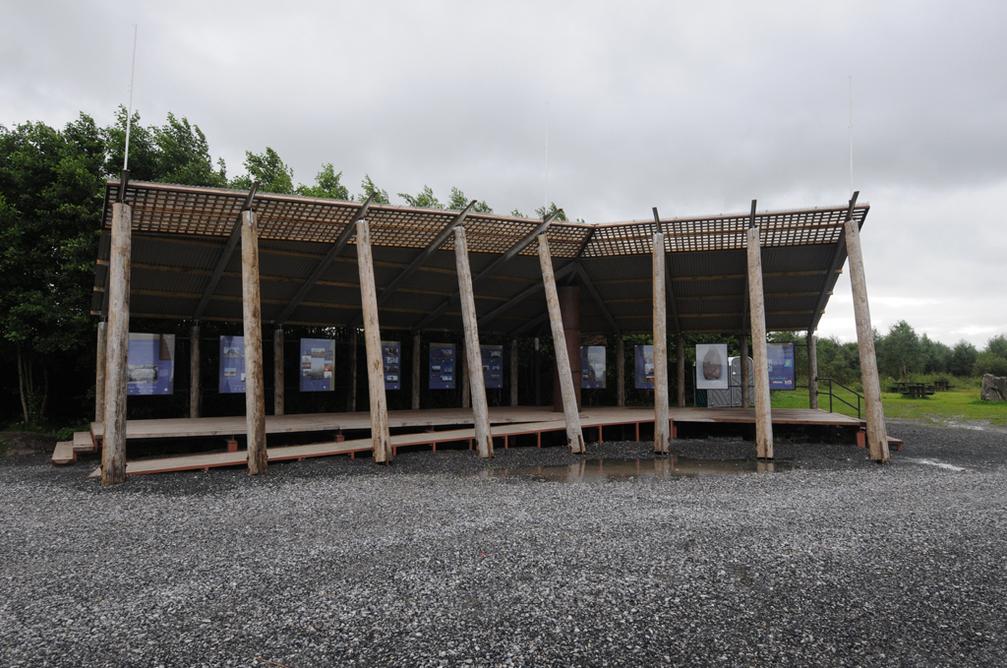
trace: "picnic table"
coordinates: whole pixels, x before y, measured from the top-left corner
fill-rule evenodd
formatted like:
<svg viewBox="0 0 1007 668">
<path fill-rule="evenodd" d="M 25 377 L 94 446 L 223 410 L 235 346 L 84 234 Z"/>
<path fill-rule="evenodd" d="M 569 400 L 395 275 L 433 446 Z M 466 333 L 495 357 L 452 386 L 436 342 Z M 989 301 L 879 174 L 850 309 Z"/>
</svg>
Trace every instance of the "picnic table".
<svg viewBox="0 0 1007 668">
<path fill-rule="evenodd" d="M 919 399 L 925 398 L 930 395 L 934 394 L 935 390 L 932 385 L 927 385 L 924 383 L 904 383 L 900 390 L 903 396 L 908 398 Z"/>
</svg>

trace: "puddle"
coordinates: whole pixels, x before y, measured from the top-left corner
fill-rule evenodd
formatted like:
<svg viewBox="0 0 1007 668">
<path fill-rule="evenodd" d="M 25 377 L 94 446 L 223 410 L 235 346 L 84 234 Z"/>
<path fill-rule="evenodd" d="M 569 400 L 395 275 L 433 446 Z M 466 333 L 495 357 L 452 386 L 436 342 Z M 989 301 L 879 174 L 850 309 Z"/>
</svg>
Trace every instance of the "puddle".
<svg viewBox="0 0 1007 668">
<path fill-rule="evenodd" d="M 955 472 L 963 472 L 967 470 L 966 468 L 954 465 L 934 459 L 926 458 L 901 457 L 902 460 L 910 463 L 931 466 Z"/>
<path fill-rule="evenodd" d="M 794 468 L 790 462 L 781 461 L 765 462 L 754 460 L 717 460 L 682 458 L 673 455 L 667 458 L 647 459 L 585 459 L 569 465 L 545 465 L 495 469 L 486 470 L 487 475 L 507 478 L 514 477 L 545 481 L 620 480 L 648 477 L 657 477 L 747 474 L 780 472 Z"/>
</svg>

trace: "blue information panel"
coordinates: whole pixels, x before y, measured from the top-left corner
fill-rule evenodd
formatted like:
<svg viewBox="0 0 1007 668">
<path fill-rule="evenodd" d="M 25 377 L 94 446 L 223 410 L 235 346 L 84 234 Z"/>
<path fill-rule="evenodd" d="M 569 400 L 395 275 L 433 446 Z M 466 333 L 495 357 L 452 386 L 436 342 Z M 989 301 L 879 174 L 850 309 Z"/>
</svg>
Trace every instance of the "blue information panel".
<svg viewBox="0 0 1007 668">
<path fill-rule="evenodd" d="M 432 390 L 453 390 L 456 386 L 456 345 L 452 343 L 429 343 L 429 364 L 428 387 Z"/>
<path fill-rule="evenodd" d="M 483 368 L 485 387 L 487 389 L 503 389 L 503 345 L 481 345 L 481 355 Z"/>
<path fill-rule="evenodd" d="M 385 390 L 397 390 L 401 389 L 401 342 L 397 341 L 382 341 L 382 351 L 385 382 Z"/>
<path fill-rule="evenodd" d="M 654 386 L 654 373 L 653 346 L 650 344 L 637 344 L 635 347 L 635 388 L 642 390 L 652 390 Z"/>
<path fill-rule="evenodd" d="M 245 392 L 245 365 L 244 342 L 243 336 L 220 336 L 220 355 L 218 392 L 222 394 L 241 393 Z"/>
<path fill-rule="evenodd" d="M 767 355 L 770 389 L 783 390 L 795 390 L 795 358 L 794 345 L 791 341 L 786 343 L 767 343 Z"/>
<path fill-rule="evenodd" d="M 604 389 L 606 385 L 606 346 L 581 346 L 580 350 L 581 358 L 581 388 L 586 389 Z"/>
<path fill-rule="evenodd" d="M 170 395 L 173 391 L 174 349 L 175 338 L 172 334 L 129 333 L 127 364 L 128 368 L 127 395 Z"/>
<path fill-rule="evenodd" d="M 311 392 L 334 391 L 334 381 L 335 341 L 331 339 L 301 338 L 300 343 L 300 392 Z"/>
</svg>

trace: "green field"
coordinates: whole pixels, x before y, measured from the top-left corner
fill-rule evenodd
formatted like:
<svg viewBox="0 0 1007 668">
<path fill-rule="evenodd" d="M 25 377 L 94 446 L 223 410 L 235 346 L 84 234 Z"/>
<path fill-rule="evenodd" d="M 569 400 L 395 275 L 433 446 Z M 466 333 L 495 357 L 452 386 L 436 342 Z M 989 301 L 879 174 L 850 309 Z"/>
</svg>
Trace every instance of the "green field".
<svg viewBox="0 0 1007 668">
<path fill-rule="evenodd" d="M 985 402 L 980 400 L 978 387 L 953 388 L 945 392 L 938 392 L 925 399 L 907 399 L 896 393 L 884 392 L 882 396 L 886 417 L 916 420 L 945 424 L 952 421 L 986 422 L 996 425 L 1007 425 L 1007 403 Z M 774 391 L 772 405 L 781 408 L 807 408 L 808 397 L 806 388 L 792 391 Z M 838 400 L 833 399 L 833 411 L 856 416 L 856 411 Z M 856 398 L 849 392 L 837 390 L 836 394 L 856 405 Z M 820 408 L 828 410 L 828 397 L 820 396 Z"/>
</svg>

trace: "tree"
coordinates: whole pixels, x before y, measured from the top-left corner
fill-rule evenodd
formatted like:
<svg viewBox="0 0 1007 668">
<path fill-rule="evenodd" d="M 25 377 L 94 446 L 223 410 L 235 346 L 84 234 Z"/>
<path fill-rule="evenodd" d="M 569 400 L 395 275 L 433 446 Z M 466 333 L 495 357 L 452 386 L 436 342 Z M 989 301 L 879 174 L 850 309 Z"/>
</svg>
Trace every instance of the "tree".
<svg viewBox="0 0 1007 668">
<path fill-rule="evenodd" d="M 60 132 L 42 123 L 24 123 L 11 130 L 0 127 L 0 342 L 12 348 L 17 365 L 22 420 L 27 424 L 38 424 L 47 411 L 51 357 L 63 353 L 80 354 L 90 343 L 91 325 L 88 310 L 93 282 L 94 263 L 103 195 L 102 175 L 107 157 L 102 133 L 91 118 L 82 114 Z"/>
<path fill-rule="evenodd" d="M 243 189 L 250 189 L 253 181 L 258 181 L 260 190 L 264 192 L 283 194 L 293 194 L 293 170 L 287 166 L 275 150 L 267 146 L 263 153 L 257 154 L 247 150 L 244 164 L 246 174 L 233 179 L 231 183 L 232 187 Z"/>
<path fill-rule="evenodd" d="M 415 196 L 405 193 L 398 193 L 398 196 L 405 200 L 408 206 L 419 208 L 444 209 L 444 205 L 437 199 L 430 186 L 425 185 L 421 191 Z"/>
<path fill-rule="evenodd" d="M 987 343 L 985 352 L 1004 358 L 1007 358 L 1007 336 L 1001 334 L 990 339 Z"/>
<path fill-rule="evenodd" d="M 978 354 L 977 350 L 972 344 L 965 341 L 961 341 L 953 347 L 949 363 L 949 371 L 953 374 L 959 376 L 966 376 L 972 373 Z"/>
<path fill-rule="evenodd" d="M 556 214 L 553 220 L 560 221 L 567 221 L 567 217 L 564 211 L 558 207 L 554 202 L 550 202 L 549 205 L 540 207 L 536 209 L 536 213 L 540 218 L 544 218 L 550 215 Z"/>
<path fill-rule="evenodd" d="M 902 320 L 891 327 L 888 334 L 879 339 L 877 349 L 879 368 L 884 374 L 905 379 L 911 374 L 922 370 L 922 361 L 920 341 L 915 331 L 906 321 Z"/>
<path fill-rule="evenodd" d="M 139 112 L 134 110 L 131 119 L 128 168 L 130 172 L 130 178 L 136 180 L 153 181 L 157 180 L 158 166 L 157 152 L 151 130 L 142 126 Z M 117 110 L 113 124 L 101 130 L 101 137 L 105 150 L 105 158 L 102 171 L 106 176 L 118 176 L 123 168 L 127 119 L 127 109 L 120 105 Z"/>
<path fill-rule="evenodd" d="M 342 172 L 336 172 L 332 163 L 324 163 L 315 179 L 315 185 L 311 186 L 303 185 L 298 186 L 297 193 L 301 195 L 323 198 L 328 198 L 348 201 L 352 199 L 346 186 L 341 183 Z"/>
<path fill-rule="evenodd" d="M 1003 357 L 988 351 L 984 351 L 977 356 L 973 369 L 974 375 L 982 375 L 988 373 L 998 376 L 1007 376 L 1007 357 Z"/>
<path fill-rule="evenodd" d="M 149 128 L 154 147 L 155 179 L 164 182 L 190 185 L 223 186 L 227 183 L 225 166 L 223 160 L 218 160 L 216 170 L 210 155 L 208 143 L 202 130 L 196 125 L 192 125 L 186 117 L 177 118 L 169 111 L 166 122 L 163 126 Z"/>
<path fill-rule="evenodd" d="M 389 204 L 390 200 L 387 191 L 378 188 L 369 175 L 365 175 L 361 183 L 361 194 L 359 198 L 361 201 L 371 198 L 373 203 L 378 204 Z"/>
<path fill-rule="evenodd" d="M 452 187 L 449 202 L 447 206 L 449 210 L 461 211 L 468 205 L 470 201 L 462 190 L 456 187 Z M 472 209 L 473 212 L 480 213 L 492 213 L 492 208 L 484 201 L 476 201 Z"/>
<path fill-rule="evenodd" d="M 925 333 L 920 340 L 921 362 L 922 368 L 925 373 L 945 373 L 949 371 L 949 366 L 951 354 L 951 348 L 942 342 L 931 340 Z"/>
</svg>

